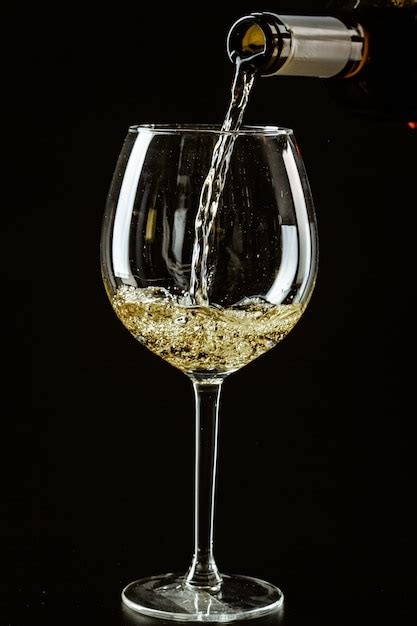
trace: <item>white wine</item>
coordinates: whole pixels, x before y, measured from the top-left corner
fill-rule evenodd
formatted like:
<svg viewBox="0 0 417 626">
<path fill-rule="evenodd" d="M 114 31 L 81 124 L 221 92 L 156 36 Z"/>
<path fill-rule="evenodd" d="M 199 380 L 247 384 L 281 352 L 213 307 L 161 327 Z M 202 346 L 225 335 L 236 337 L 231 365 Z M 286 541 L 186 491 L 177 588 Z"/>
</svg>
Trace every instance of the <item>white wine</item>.
<svg viewBox="0 0 417 626">
<path fill-rule="evenodd" d="M 300 318 L 304 309 L 303 304 L 274 305 L 261 298 L 248 298 L 228 308 L 213 306 L 193 306 L 189 304 L 189 296 L 178 297 L 171 294 L 165 289 L 152 287 L 140 288 L 121 286 L 112 298 L 112 305 L 118 317 L 129 331 L 142 343 L 153 352 L 184 372 L 197 374 L 202 373 L 224 374 L 237 370 L 268 351 L 285 338 Z"/>
<path fill-rule="evenodd" d="M 195 221 L 195 239 L 192 258 L 190 286 L 190 294 L 194 303 L 200 305 L 208 305 L 209 279 L 210 274 L 209 269 L 210 236 L 216 216 L 221 195 L 225 185 L 232 153 L 237 135 L 232 133 L 239 130 L 254 82 L 256 70 L 249 62 L 243 63 L 238 55 L 235 60 L 235 70 L 231 93 L 231 100 L 221 130 L 225 134 L 221 134 L 214 148 L 209 170 L 201 190 L 199 206 Z"/>
</svg>

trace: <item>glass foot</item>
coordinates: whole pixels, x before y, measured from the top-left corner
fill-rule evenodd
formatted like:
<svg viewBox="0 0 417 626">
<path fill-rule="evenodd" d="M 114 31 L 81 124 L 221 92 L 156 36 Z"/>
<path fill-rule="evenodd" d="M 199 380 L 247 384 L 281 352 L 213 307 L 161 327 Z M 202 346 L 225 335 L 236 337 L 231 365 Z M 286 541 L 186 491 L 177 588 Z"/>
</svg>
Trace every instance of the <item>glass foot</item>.
<svg viewBox="0 0 417 626">
<path fill-rule="evenodd" d="M 135 611 L 149 616 L 180 621 L 219 622 L 228 622 L 256 617 L 278 610 L 283 604 L 283 594 L 278 588 L 269 583 L 251 577 L 222 575 L 223 583 L 218 591 L 202 590 L 189 587 L 185 584 L 185 577 L 173 574 L 167 574 L 135 581 L 126 586 L 122 593 L 122 599 L 126 606 Z"/>
</svg>

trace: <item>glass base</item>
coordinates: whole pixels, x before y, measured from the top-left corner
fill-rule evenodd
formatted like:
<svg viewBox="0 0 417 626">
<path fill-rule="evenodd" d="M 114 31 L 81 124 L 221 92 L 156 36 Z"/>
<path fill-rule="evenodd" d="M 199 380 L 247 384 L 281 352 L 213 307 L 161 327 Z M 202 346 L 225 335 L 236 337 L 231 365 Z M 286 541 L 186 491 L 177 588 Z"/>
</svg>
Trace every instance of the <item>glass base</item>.
<svg viewBox="0 0 417 626">
<path fill-rule="evenodd" d="M 218 591 L 205 590 L 192 588 L 186 585 L 184 576 L 172 574 L 167 574 L 135 581 L 126 586 L 122 593 L 122 600 L 127 607 L 139 613 L 154 617 L 180 621 L 217 622 L 228 622 L 257 617 L 280 609 L 283 605 L 283 594 L 278 588 L 266 582 L 251 577 L 222 575 L 223 583 Z"/>
</svg>

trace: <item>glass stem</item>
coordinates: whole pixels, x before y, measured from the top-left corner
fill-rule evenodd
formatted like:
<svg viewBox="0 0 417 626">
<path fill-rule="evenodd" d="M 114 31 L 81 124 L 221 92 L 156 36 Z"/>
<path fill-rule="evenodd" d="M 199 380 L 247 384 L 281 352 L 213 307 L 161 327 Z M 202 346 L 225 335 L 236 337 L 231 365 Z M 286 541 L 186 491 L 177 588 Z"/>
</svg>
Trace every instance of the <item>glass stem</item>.
<svg viewBox="0 0 417 626">
<path fill-rule="evenodd" d="M 219 404 L 222 380 L 216 381 L 210 384 L 193 380 L 195 399 L 196 429 L 195 434 L 195 445 L 194 532 L 194 554 L 191 566 L 186 577 L 186 583 L 194 588 L 207 589 L 215 589 L 220 587 L 222 580 L 217 568 L 213 554 L 214 511 L 218 434 Z"/>
</svg>

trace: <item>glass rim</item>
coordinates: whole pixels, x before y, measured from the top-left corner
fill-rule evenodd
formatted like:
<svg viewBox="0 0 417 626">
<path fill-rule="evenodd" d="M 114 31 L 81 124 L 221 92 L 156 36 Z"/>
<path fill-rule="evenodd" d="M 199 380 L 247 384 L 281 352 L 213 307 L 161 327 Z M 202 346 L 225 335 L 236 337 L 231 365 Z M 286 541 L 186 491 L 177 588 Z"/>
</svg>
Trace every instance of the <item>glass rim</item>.
<svg viewBox="0 0 417 626">
<path fill-rule="evenodd" d="M 244 125 L 238 130 L 232 130 L 226 131 L 222 130 L 221 125 L 199 124 L 140 124 L 129 126 L 129 132 L 134 133 L 145 132 L 149 132 L 153 134 L 168 134 L 177 135 L 185 133 L 198 134 L 232 135 L 237 136 L 279 136 L 284 135 L 286 136 L 293 135 L 293 130 L 288 128 L 269 125 Z"/>
</svg>

